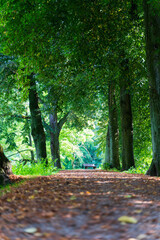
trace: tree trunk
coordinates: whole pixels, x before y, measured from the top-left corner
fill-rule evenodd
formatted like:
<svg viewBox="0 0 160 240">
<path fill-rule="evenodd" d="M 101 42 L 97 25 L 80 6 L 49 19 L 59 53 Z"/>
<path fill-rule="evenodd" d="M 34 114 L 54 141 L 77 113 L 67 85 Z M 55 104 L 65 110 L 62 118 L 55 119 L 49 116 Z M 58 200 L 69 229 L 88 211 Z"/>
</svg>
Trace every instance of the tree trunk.
<svg viewBox="0 0 160 240">
<path fill-rule="evenodd" d="M 65 114 L 65 115 L 58 123 L 57 116 L 56 106 L 55 106 L 52 111 L 52 115 L 51 113 L 49 117 L 50 119 L 50 126 L 52 130 L 50 131 L 50 135 L 51 139 L 50 144 L 51 149 L 52 161 L 54 162 L 54 166 L 58 168 L 61 168 L 60 152 L 60 148 L 59 139 L 60 132 L 64 124 L 67 120 L 69 113 Z"/>
<path fill-rule="evenodd" d="M 5 185 L 9 183 L 10 183 L 10 181 L 8 175 L 11 174 L 12 174 L 12 172 L 10 162 L 9 160 L 5 155 L 3 151 L 3 149 L 1 145 L 0 146 L 0 185 Z"/>
<path fill-rule="evenodd" d="M 32 141 L 32 137 L 30 127 L 30 122 L 29 117 L 27 112 L 26 115 L 27 130 L 29 140 L 28 144 L 31 148 L 33 146 Z M 31 162 L 34 162 L 34 154 L 33 150 L 30 150 L 31 160 Z"/>
<path fill-rule="evenodd" d="M 53 163 L 54 161 L 54 166 L 58 168 L 61 168 L 60 154 L 59 139 L 59 132 L 57 120 L 57 114 L 55 109 L 52 114 L 51 113 L 49 117 L 50 119 L 50 126 L 52 129 L 52 131 L 50 131 L 50 138 L 51 138 L 50 143 L 52 159 Z"/>
<path fill-rule="evenodd" d="M 105 163 L 109 165 L 110 165 L 111 161 L 110 156 L 110 126 L 109 125 L 111 124 L 108 124 L 108 128 L 106 138 L 106 142 L 105 157 Z"/>
<path fill-rule="evenodd" d="M 120 169 L 119 152 L 119 137 L 118 120 L 117 109 L 115 97 L 115 90 L 114 83 L 110 82 L 109 85 L 109 112 L 110 130 L 110 140 L 111 138 L 110 144 L 110 148 L 111 164 L 113 168 L 115 168 Z"/>
<path fill-rule="evenodd" d="M 122 73 L 123 78 L 120 83 L 120 103 L 121 121 L 122 141 L 122 170 L 127 170 L 131 167 L 135 167 L 134 157 L 133 150 L 133 135 L 132 116 L 131 101 L 131 97 L 129 92 L 130 84 L 130 77 L 128 64 L 128 60 L 124 61 L 123 60 L 122 71 L 123 75 Z"/>
<path fill-rule="evenodd" d="M 154 1 L 150 1 L 144 0 L 145 25 L 146 41 L 146 50 L 148 70 L 148 74 L 150 87 L 149 86 L 150 94 L 150 101 L 151 123 L 152 143 L 153 157 L 152 162 L 148 171 L 147 172 L 148 175 L 155 176 L 160 176 L 160 13 L 159 4 L 158 2 L 154 4 Z"/>
<path fill-rule="evenodd" d="M 42 123 L 41 113 L 38 104 L 38 97 L 36 89 L 36 83 L 34 77 L 35 76 L 30 76 L 30 80 L 29 99 L 29 104 L 31 115 L 31 124 L 32 134 L 36 150 L 37 159 L 40 160 L 45 160 L 46 166 L 48 163 L 47 159 L 46 146 L 46 139 L 44 129 Z"/>
<path fill-rule="evenodd" d="M 32 146 L 32 137 L 30 131 L 29 133 L 29 146 L 33 147 Z M 31 162 L 34 162 L 34 154 L 33 150 L 30 150 L 31 158 Z"/>
</svg>

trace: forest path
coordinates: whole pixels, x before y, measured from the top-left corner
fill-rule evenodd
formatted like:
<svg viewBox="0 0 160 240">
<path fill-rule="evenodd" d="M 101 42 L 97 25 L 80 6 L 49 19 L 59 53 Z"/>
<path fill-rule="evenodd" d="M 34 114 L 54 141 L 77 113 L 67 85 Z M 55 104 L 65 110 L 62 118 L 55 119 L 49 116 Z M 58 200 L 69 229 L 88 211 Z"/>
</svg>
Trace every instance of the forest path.
<svg viewBox="0 0 160 240">
<path fill-rule="evenodd" d="M 80 239 L 101 240 L 136 240 L 146 239 L 151 240 L 160 239 L 160 178 L 151 177 L 140 175 L 101 171 L 103 170 L 75 170 L 71 171 L 62 171 L 55 175 L 44 177 L 38 177 L 27 181 L 16 187 L 12 186 L 12 191 L 1 196 L 0 199 L 0 240 L 21 240 L 36 239 L 65 240 L 69 239 L 76 240 Z M 124 219 L 121 223 L 118 219 L 122 216 L 134 217 L 130 219 L 132 223 L 125 223 L 129 219 Z"/>
</svg>

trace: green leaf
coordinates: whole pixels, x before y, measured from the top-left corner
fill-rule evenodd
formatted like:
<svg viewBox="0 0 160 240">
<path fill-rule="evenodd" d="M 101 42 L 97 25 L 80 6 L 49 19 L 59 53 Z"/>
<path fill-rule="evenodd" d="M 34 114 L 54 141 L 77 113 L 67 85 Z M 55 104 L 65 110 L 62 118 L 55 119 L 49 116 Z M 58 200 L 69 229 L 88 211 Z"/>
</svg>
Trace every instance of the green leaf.
<svg viewBox="0 0 160 240">
<path fill-rule="evenodd" d="M 122 216 L 118 218 L 118 222 L 119 221 L 123 223 L 125 223 L 136 224 L 138 221 L 136 218 L 127 216 Z"/>
<path fill-rule="evenodd" d="M 75 197 L 74 195 L 70 197 L 70 200 L 76 200 L 76 195 Z"/>
<path fill-rule="evenodd" d="M 125 195 L 124 198 L 132 198 L 132 195 Z"/>
</svg>

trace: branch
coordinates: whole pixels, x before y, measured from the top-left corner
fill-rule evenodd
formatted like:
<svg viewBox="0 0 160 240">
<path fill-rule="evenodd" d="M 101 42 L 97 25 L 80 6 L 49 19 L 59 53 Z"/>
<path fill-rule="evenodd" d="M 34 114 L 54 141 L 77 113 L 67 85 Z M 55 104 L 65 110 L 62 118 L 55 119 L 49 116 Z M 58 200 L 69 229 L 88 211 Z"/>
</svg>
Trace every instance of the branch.
<svg viewBox="0 0 160 240">
<path fill-rule="evenodd" d="M 29 119 L 32 117 L 29 116 L 19 115 L 13 114 L 9 115 L 11 114 L 0 114 L 0 118 L 1 117 L 9 116 L 15 118 Z"/>
<path fill-rule="evenodd" d="M 64 115 L 64 116 L 58 123 L 58 128 L 59 134 L 64 124 L 67 120 L 68 116 L 70 113 L 69 111 L 68 113 Z"/>
<path fill-rule="evenodd" d="M 32 149 L 23 149 L 25 150 L 17 151 L 19 153 L 26 151 L 32 151 Z M 17 154 L 18 153 L 13 153 L 15 154 L 12 154 L 6 157 L 8 158 Z"/>
</svg>

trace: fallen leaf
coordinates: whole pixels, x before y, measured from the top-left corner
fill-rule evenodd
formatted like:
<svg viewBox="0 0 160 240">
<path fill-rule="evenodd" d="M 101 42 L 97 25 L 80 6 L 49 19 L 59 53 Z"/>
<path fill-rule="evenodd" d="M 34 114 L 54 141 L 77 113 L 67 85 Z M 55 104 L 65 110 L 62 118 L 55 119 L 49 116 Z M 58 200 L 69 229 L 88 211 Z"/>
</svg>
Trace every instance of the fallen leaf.
<svg viewBox="0 0 160 240">
<path fill-rule="evenodd" d="M 138 236 L 137 237 L 138 240 L 147 239 L 147 235 L 145 234 L 141 234 Z"/>
<path fill-rule="evenodd" d="M 55 215 L 54 212 L 50 211 L 51 212 L 42 212 L 41 216 L 44 217 L 49 218 L 54 216 Z"/>
<path fill-rule="evenodd" d="M 17 215 L 17 219 L 19 219 L 20 220 L 25 218 L 25 216 L 26 215 L 22 214 L 18 216 Z"/>
<path fill-rule="evenodd" d="M 141 213 L 143 211 L 141 210 L 137 210 L 139 209 L 133 211 L 136 213 Z"/>
<path fill-rule="evenodd" d="M 132 195 L 125 195 L 124 198 L 132 198 Z"/>
<path fill-rule="evenodd" d="M 80 195 L 84 195 L 85 193 L 84 192 L 80 192 Z"/>
<path fill-rule="evenodd" d="M 118 222 L 119 221 L 123 223 L 127 223 L 136 224 L 138 222 L 136 218 L 127 216 L 122 216 L 118 218 Z"/>
<path fill-rule="evenodd" d="M 86 192 L 87 195 L 91 195 L 91 192 L 87 191 Z"/>
<path fill-rule="evenodd" d="M 34 199 L 35 197 L 36 196 L 32 195 L 28 197 L 30 199 Z"/>
<path fill-rule="evenodd" d="M 74 195 L 70 197 L 70 200 L 76 200 L 76 195 L 75 197 Z"/>
<path fill-rule="evenodd" d="M 43 235 L 44 234 L 40 233 L 37 232 L 33 235 L 37 237 L 42 237 Z"/>
<path fill-rule="evenodd" d="M 37 232 L 37 228 L 33 227 L 27 227 L 29 228 L 25 228 L 24 231 L 24 232 L 28 233 L 33 234 L 36 232 Z"/>
</svg>

